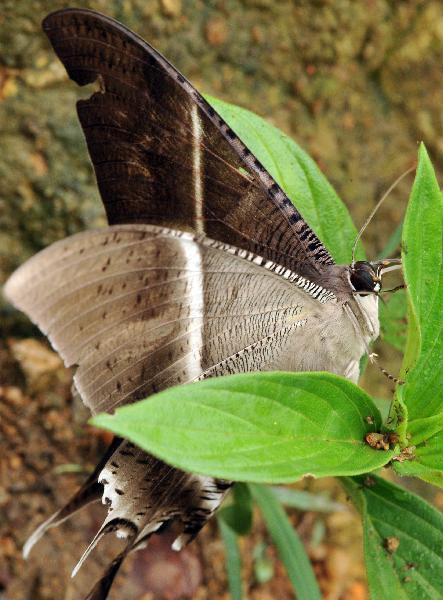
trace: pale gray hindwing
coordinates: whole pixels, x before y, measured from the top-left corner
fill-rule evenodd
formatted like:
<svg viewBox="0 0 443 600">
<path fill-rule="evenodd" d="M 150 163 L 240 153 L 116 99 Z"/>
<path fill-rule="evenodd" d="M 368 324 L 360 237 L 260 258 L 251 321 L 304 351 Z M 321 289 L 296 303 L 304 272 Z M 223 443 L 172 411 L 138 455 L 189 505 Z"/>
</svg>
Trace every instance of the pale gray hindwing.
<svg viewBox="0 0 443 600">
<path fill-rule="evenodd" d="M 94 411 L 108 410 L 173 385 L 211 376 L 270 368 L 290 369 L 292 354 L 288 341 L 299 330 L 305 329 L 312 313 L 320 313 L 326 303 L 337 304 L 334 293 L 274 262 L 252 253 L 205 237 L 154 226 L 129 225 L 82 233 L 55 244 L 32 259 L 16 272 L 6 286 L 7 296 L 34 320 L 49 337 L 68 365 L 76 365 L 75 382 L 85 403 Z M 124 442 L 111 456 L 99 477 L 104 487 L 103 498 L 109 509 L 104 524 L 79 562 L 78 568 L 103 535 L 111 531 L 127 536 L 131 548 L 172 520 L 180 523 L 182 531 L 174 544 L 177 549 L 194 536 L 221 502 L 230 483 L 182 473 Z"/>
</svg>

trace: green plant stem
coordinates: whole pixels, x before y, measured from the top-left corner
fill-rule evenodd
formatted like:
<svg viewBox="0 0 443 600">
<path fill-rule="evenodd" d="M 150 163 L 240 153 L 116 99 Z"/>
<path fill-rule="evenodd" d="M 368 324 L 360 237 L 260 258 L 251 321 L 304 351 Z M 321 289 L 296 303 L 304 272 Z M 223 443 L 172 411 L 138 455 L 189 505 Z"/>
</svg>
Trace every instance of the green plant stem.
<svg viewBox="0 0 443 600">
<path fill-rule="evenodd" d="M 225 559 L 227 574 L 229 588 L 232 600 L 242 600 L 241 558 L 238 542 L 238 536 L 224 520 L 222 517 L 218 517 L 218 524 L 225 549 Z"/>
<path fill-rule="evenodd" d="M 294 529 L 281 505 L 270 488 L 257 484 L 251 484 L 250 488 L 253 498 L 260 508 L 270 534 L 278 550 L 280 557 L 284 564 L 290 579 L 295 589 L 298 600 L 321 600 L 321 594 L 309 559 L 302 542 Z"/>
</svg>

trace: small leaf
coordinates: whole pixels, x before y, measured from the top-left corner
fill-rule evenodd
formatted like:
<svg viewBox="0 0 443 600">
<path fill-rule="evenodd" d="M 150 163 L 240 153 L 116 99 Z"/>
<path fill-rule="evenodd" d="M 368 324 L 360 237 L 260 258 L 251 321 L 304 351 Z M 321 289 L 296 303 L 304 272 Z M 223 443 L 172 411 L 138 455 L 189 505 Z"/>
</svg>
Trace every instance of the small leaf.
<svg viewBox="0 0 443 600">
<path fill-rule="evenodd" d="M 424 598 L 431 600 L 441 599 L 443 592 L 443 564 L 442 551 L 443 517 L 439 512 L 419 497 L 376 476 L 360 476 L 352 478 L 342 478 L 342 483 L 362 516 L 363 524 L 365 559 L 371 596 L 375 600 L 400 600 Z"/>
<path fill-rule="evenodd" d="M 443 370 L 441 366 L 443 351 L 443 326 L 441 317 L 443 313 L 443 201 L 433 168 L 423 143 L 419 152 L 419 161 L 416 176 L 406 214 L 403 232 L 403 256 L 404 274 L 410 302 L 410 324 L 407 347 L 403 366 L 406 382 L 398 391 L 408 410 L 409 420 L 432 416 L 441 411 L 443 406 Z"/>
<path fill-rule="evenodd" d="M 418 419 L 409 422 L 408 431 L 411 437 L 410 442 L 415 445 L 420 444 L 438 433 L 443 431 L 443 412 L 436 415 L 422 419 Z"/>
<path fill-rule="evenodd" d="M 308 556 L 301 541 L 280 504 L 270 489 L 261 485 L 250 485 L 252 494 L 262 513 L 270 534 L 278 550 L 281 559 L 284 564 L 295 591 L 298 600 L 320 600 L 321 596 Z"/>
<path fill-rule="evenodd" d="M 356 474 L 373 470 L 387 463 L 393 456 L 392 451 L 375 451 L 364 442 L 366 434 L 381 429 L 381 419 L 379 411 L 365 392 L 347 380 L 328 373 L 279 373 L 251 373 L 211 379 L 188 385 L 168 389 L 146 400 L 117 409 L 113 415 L 103 413 L 91 419 L 94 425 L 108 429 L 130 440 L 145 450 L 182 469 L 231 480 L 280 483 L 294 481 L 308 474 L 318 476 Z"/>
<path fill-rule="evenodd" d="M 266 583 L 272 579 L 274 575 L 274 565 L 271 559 L 267 557 L 262 558 L 257 558 L 254 562 L 254 573 L 257 583 L 262 584 Z"/>
<path fill-rule="evenodd" d="M 415 476 L 443 489 L 443 455 L 442 451 L 443 445 L 443 431 L 441 430 L 431 436 L 431 432 L 436 422 L 428 422 L 427 427 L 418 432 L 418 437 L 429 436 L 424 441 L 413 449 L 413 459 L 402 462 L 394 462 L 394 468 L 397 473 L 403 476 Z M 411 424 L 417 423 L 414 420 Z"/>
<path fill-rule="evenodd" d="M 268 582 L 273 578 L 275 571 L 274 565 L 275 561 L 267 553 L 269 546 L 266 542 L 260 542 L 254 546 L 252 554 L 253 562 L 254 577 L 258 584 L 262 584 Z"/>
<path fill-rule="evenodd" d="M 232 600 L 242 600 L 243 595 L 242 590 L 241 565 L 241 557 L 239 548 L 237 535 L 229 526 L 219 514 L 218 517 L 218 523 L 225 550 L 225 561 L 227 573 L 229 590 Z"/>
<path fill-rule="evenodd" d="M 207 100 L 237 134 L 271 174 L 289 197 L 306 220 L 332 254 L 337 263 L 349 263 L 351 259 L 351 251 L 357 232 L 347 209 L 314 161 L 289 137 L 257 115 L 247 110 L 206 95 Z M 358 258 L 365 258 L 361 246 L 359 246 Z"/>
<path fill-rule="evenodd" d="M 252 501 L 250 491 L 248 486 L 240 482 L 237 482 L 234 487 L 231 496 L 232 503 L 219 511 L 219 514 L 230 527 L 234 531 L 239 535 L 245 535 L 250 532 L 252 524 Z"/>
</svg>

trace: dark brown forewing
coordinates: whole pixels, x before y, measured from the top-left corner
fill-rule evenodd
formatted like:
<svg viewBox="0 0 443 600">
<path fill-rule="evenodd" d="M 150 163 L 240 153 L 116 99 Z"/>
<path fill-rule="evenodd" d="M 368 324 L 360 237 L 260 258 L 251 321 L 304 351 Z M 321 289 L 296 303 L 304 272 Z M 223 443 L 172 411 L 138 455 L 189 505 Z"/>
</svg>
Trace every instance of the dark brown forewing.
<svg viewBox="0 0 443 600">
<path fill-rule="evenodd" d="M 219 374 L 275 368 L 289 368 L 282 358 L 290 341 L 289 334 L 300 326 L 299 322 L 324 306 L 285 279 L 249 260 L 230 253 L 225 245 L 206 239 L 198 242 L 189 234 L 142 225 L 131 225 L 81 233 L 54 244 L 37 255 L 15 272 L 6 285 L 5 294 L 16 306 L 28 314 L 49 338 L 68 366 L 77 365 L 75 384 L 84 402 L 95 412 L 104 411 L 147 396 L 166 387 L 194 380 L 214 370 Z"/>
<path fill-rule="evenodd" d="M 112 19 L 88 10 L 68 9 L 50 14 L 43 22 L 43 28 L 71 78 L 81 86 L 99 80 L 101 91 L 78 103 L 78 113 L 83 128 L 110 224 L 129 223 L 151 223 L 191 230 L 260 254 L 315 280 L 321 265 L 334 263 L 329 254 L 270 175 L 219 116 L 187 81 L 157 52 L 139 37 Z"/>
</svg>

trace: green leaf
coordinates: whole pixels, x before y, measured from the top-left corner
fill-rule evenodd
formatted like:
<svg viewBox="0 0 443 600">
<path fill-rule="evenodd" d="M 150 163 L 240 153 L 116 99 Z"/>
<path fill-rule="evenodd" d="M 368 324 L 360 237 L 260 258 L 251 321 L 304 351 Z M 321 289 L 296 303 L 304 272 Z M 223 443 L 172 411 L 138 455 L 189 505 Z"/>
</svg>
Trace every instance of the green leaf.
<svg viewBox="0 0 443 600">
<path fill-rule="evenodd" d="M 416 176 L 406 214 L 403 232 L 403 258 L 404 274 L 410 302 L 410 315 L 411 321 L 403 370 L 407 383 L 399 389 L 399 393 L 408 410 L 409 420 L 431 416 L 441 411 L 443 406 L 443 370 L 441 364 L 443 353 L 443 322 L 441 317 L 443 313 L 443 201 L 433 168 L 423 143 L 419 152 L 419 161 Z"/>
<path fill-rule="evenodd" d="M 397 473 L 403 476 L 416 476 L 436 486 L 443 488 L 443 431 L 441 430 L 426 439 L 413 450 L 413 459 L 402 462 L 394 462 L 394 468 Z M 429 437 L 436 422 L 431 421 L 417 433 L 421 437 L 425 435 Z M 411 425 L 416 423 L 414 420 Z"/>
<path fill-rule="evenodd" d="M 239 548 L 237 535 L 229 526 L 219 514 L 218 517 L 218 523 L 225 550 L 225 560 L 229 589 L 232 600 L 242 600 L 243 595 L 242 590 L 241 565 L 241 557 Z"/>
<path fill-rule="evenodd" d="M 420 444 L 443 430 L 443 412 L 442 412 L 434 416 L 422 419 L 418 419 L 409 422 L 408 428 L 408 432 L 411 436 L 410 443 L 416 445 Z"/>
<path fill-rule="evenodd" d="M 338 502 L 329 499 L 325 494 L 319 493 L 316 494 L 301 490 L 297 490 L 285 487 L 275 486 L 270 488 L 280 503 L 289 508 L 295 508 L 299 510 L 306 511 L 331 512 L 336 512 L 346 510 L 346 506 Z"/>
<path fill-rule="evenodd" d="M 407 302 L 405 290 L 399 290 L 390 297 L 388 301 L 384 303 L 380 303 L 380 308 L 379 312 L 380 316 L 381 338 L 385 341 L 389 343 L 397 349 L 403 352 L 406 344 L 407 328 Z"/>
<path fill-rule="evenodd" d="M 314 161 L 289 137 L 257 115 L 247 110 L 206 95 L 207 100 L 236 133 L 249 149 L 256 156 L 286 193 L 321 240 L 332 254 L 337 263 L 349 263 L 351 259 L 351 249 L 357 233 L 347 209 Z M 364 255 L 360 245 L 358 257 L 363 259 Z"/>
<path fill-rule="evenodd" d="M 384 302 L 379 303 L 380 333 L 380 337 L 395 348 L 402 352 L 404 351 L 407 333 L 407 302 L 405 290 L 399 290 L 387 300 L 385 295 Z M 377 261 L 386 258 L 391 258 L 399 254 L 399 250 L 402 236 L 403 223 L 401 221 L 393 232 L 384 248 L 377 257 Z"/>
<path fill-rule="evenodd" d="M 239 535 L 244 535 L 250 532 L 252 525 L 252 501 L 249 487 L 245 484 L 237 481 L 230 495 L 232 503 L 219 511 L 219 514 L 230 527 L 234 531 Z"/>
<path fill-rule="evenodd" d="M 356 474 L 373 470 L 387 463 L 394 453 L 373 450 L 364 442 L 365 434 L 381 429 L 381 419 L 379 411 L 365 392 L 347 380 L 328 373 L 278 373 L 250 373 L 211 379 L 188 385 L 168 389 L 146 400 L 119 408 L 114 414 L 102 414 L 91 419 L 94 425 L 111 430 L 171 464 L 182 469 L 231 480 L 280 483 L 294 481 L 308 474 L 318 476 Z"/>
<path fill-rule="evenodd" d="M 371 596 L 374 600 L 439 599 L 443 596 L 443 562 L 442 553 L 443 517 L 439 512 L 419 497 L 376 476 L 361 476 L 352 478 L 345 478 L 341 481 L 362 516 L 363 524 L 365 559 Z"/>
<path fill-rule="evenodd" d="M 270 534 L 278 550 L 281 559 L 284 564 L 295 591 L 298 600 L 320 600 L 321 596 L 308 556 L 301 541 L 280 504 L 273 493 L 269 488 L 259 485 L 250 485 L 252 494 L 261 511 Z"/>
<path fill-rule="evenodd" d="M 265 542 L 256 543 L 252 553 L 254 577 L 257 583 L 262 584 L 266 583 L 272 579 L 275 573 L 275 561 L 268 555 L 267 550 L 269 546 Z"/>
</svg>

